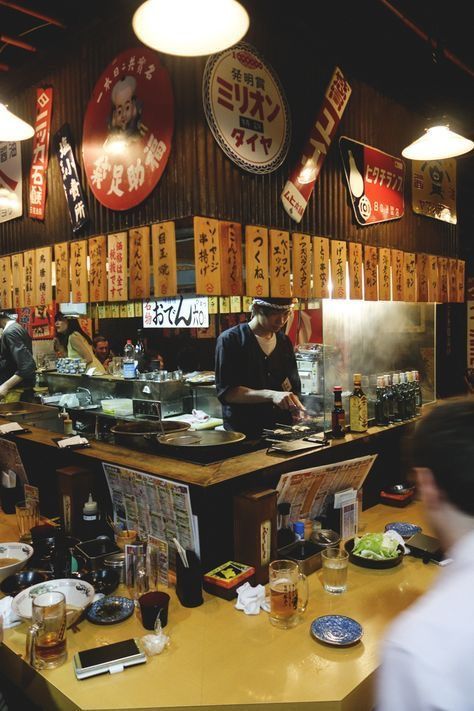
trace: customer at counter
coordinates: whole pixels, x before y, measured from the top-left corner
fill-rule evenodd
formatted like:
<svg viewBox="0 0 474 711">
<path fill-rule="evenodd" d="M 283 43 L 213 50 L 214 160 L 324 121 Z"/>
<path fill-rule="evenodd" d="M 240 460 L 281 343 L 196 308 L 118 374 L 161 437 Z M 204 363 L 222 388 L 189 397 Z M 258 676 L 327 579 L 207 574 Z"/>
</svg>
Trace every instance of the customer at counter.
<svg viewBox="0 0 474 711">
<path fill-rule="evenodd" d="M 288 319 L 294 302 L 289 298 L 255 298 L 252 303 L 251 320 L 247 323 L 242 323 L 223 332 L 217 340 L 215 363 L 217 396 L 221 402 L 225 429 L 241 432 L 252 438 L 260 437 L 264 428 L 273 428 L 279 423 L 292 424 L 292 412 L 304 408 L 298 397 L 301 387 L 292 343 L 282 330 Z"/>
<path fill-rule="evenodd" d="M 8 312 L 0 311 L 0 326 L 3 330 L 0 346 L 0 398 L 7 402 L 24 401 L 33 402 L 36 366 L 32 353 L 32 341 L 26 329 L 15 321 Z"/>
<path fill-rule="evenodd" d="M 377 711 L 459 711 L 472 709 L 474 704 L 474 676 L 472 672 L 474 653 L 474 620 L 471 594 L 474 587 L 474 398 L 455 398 L 435 407 L 424 416 L 417 426 L 413 441 L 413 459 L 419 490 L 428 518 L 446 554 L 453 561 L 444 568 L 432 588 L 415 604 L 398 618 L 389 630 L 383 648 L 378 687 Z"/>
<path fill-rule="evenodd" d="M 72 358 L 81 358 L 87 363 L 87 369 L 94 367 L 94 374 L 105 374 L 105 368 L 94 355 L 92 347 L 92 342 L 90 338 L 82 329 L 77 318 L 71 317 L 67 317 L 58 311 L 55 318 L 55 325 L 58 338 L 62 342 L 66 341 L 67 347 L 67 357 Z"/>
<path fill-rule="evenodd" d="M 114 354 L 111 352 L 108 340 L 105 336 L 98 334 L 93 338 L 92 343 L 93 352 L 95 356 L 103 366 L 107 370 L 111 362 L 112 358 Z"/>
</svg>

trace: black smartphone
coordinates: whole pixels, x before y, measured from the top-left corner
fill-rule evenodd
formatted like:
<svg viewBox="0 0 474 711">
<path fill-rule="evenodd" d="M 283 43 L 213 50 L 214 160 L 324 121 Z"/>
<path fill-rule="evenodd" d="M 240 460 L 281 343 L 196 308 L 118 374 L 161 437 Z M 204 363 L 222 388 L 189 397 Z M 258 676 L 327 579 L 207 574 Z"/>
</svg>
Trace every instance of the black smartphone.
<svg viewBox="0 0 474 711">
<path fill-rule="evenodd" d="M 112 673 L 123 671 L 125 667 L 146 662 L 146 656 L 140 644 L 139 640 L 131 638 L 126 640 L 102 646 L 81 651 L 74 655 L 74 666 L 77 679 L 83 679 L 92 676 L 109 672 Z"/>
</svg>

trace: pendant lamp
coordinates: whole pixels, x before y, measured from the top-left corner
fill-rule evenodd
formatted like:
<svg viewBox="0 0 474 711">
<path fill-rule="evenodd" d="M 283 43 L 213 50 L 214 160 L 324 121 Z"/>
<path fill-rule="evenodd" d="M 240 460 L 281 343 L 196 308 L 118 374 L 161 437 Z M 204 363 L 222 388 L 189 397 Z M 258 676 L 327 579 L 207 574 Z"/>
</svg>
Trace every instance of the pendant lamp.
<svg viewBox="0 0 474 711">
<path fill-rule="evenodd" d="M 243 38 L 249 27 L 249 17 L 247 12 L 237 0 L 146 0 L 135 12 L 132 23 L 135 34 L 145 45 L 164 53 L 182 56 L 198 56 L 216 53 L 231 46 Z"/>
<path fill-rule="evenodd" d="M 425 129 L 425 133 L 419 138 L 402 150 L 402 156 L 412 160 L 440 160 L 448 158 L 460 156 L 470 151 L 474 148 L 474 142 L 450 130 L 449 125 L 436 125 Z"/>
<path fill-rule="evenodd" d="M 9 111 L 5 105 L 0 103 L 0 142 L 10 142 L 26 140 L 34 135 L 34 128 L 30 125 Z"/>
</svg>

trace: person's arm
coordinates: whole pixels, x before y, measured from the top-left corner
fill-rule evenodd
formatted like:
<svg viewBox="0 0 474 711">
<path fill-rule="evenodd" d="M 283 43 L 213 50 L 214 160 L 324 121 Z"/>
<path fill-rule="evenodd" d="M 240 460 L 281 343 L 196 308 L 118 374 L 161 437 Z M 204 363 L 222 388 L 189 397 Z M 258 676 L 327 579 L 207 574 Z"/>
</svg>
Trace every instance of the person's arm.
<svg viewBox="0 0 474 711">
<path fill-rule="evenodd" d="M 225 402 L 231 404 L 240 404 L 271 403 L 283 410 L 304 409 L 303 405 L 297 396 L 293 392 L 277 391 L 267 389 L 255 390 L 242 386 L 237 386 L 227 390 L 224 396 Z"/>
<path fill-rule="evenodd" d="M 88 343 L 85 338 L 75 331 L 69 335 L 69 340 L 74 350 L 78 353 L 79 357 L 83 359 L 87 364 L 91 363 L 93 359 L 93 354 L 92 347 Z"/>
<path fill-rule="evenodd" d="M 6 341 L 11 357 L 17 368 L 17 372 L 13 375 L 0 386 L 0 397 L 5 397 L 8 392 L 13 388 L 17 387 L 23 380 L 33 378 L 36 371 L 36 365 L 30 349 L 27 346 L 23 339 L 18 336 L 18 334 L 6 332 L 3 335 Z"/>
<path fill-rule="evenodd" d="M 23 379 L 19 375 L 15 374 L 6 381 L 0 385 L 0 398 L 5 397 L 10 390 L 14 388 L 21 383 Z"/>
</svg>

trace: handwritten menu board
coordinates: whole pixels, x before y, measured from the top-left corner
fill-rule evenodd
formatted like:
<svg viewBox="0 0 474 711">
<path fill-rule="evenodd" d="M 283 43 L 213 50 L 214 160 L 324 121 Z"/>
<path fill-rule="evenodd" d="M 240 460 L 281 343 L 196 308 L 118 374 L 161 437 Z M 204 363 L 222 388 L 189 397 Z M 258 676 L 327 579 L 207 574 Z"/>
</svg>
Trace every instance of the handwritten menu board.
<svg viewBox="0 0 474 711">
<path fill-rule="evenodd" d="M 35 305 L 44 306 L 52 302 L 52 256 L 50 247 L 36 249 L 35 268 L 35 287 L 36 291 L 35 300 Z"/>
<path fill-rule="evenodd" d="M 404 262 L 403 257 L 403 252 L 400 250 L 391 249 L 392 273 L 392 301 L 404 301 L 404 290 L 403 267 Z"/>
<path fill-rule="evenodd" d="M 345 241 L 335 240 L 331 240 L 331 266 L 332 288 L 332 298 L 339 299 L 346 299 L 346 273 L 347 251 L 347 244 Z"/>
<path fill-rule="evenodd" d="M 24 251 L 24 304 L 27 308 L 35 305 L 35 298 L 36 294 L 35 289 L 35 250 Z"/>
<path fill-rule="evenodd" d="M 25 303 L 24 282 L 24 266 L 23 253 L 18 253 L 11 256 L 13 297 L 13 307 L 15 309 L 24 307 Z"/>
<path fill-rule="evenodd" d="M 290 281 L 291 275 L 289 234 L 287 231 L 269 230 L 270 240 L 270 295 L 273 297 L 282 297 L 291 296 L 291 286 Z"/>
<path fill-rule="evenodd" d="M 313 296 L 316 298 L 329 298 L 329 276 L 330 272 L 329 251 L 329 239 L 324 237 L 314 237 L 313 242 Z"/>
<path fill-rule="evenodd" d="M 12 295 L 12 285 L 11 262 L 10 256 L 6 257 L 0 258 L 0 297 L 1 307 L 5 309 L 11 309 L 13 304 Z"/>
<path fill-rule="evenodd" d="M 404 302 L 414 302 L 416 299 L 416 254 L 405 252 L 403 257 L 404 263 L 403 262 L 404 278 Z"/>
<path fill-rule="evenodd" d="M 374 301 L 378 300 L 378 292 L 377 285 L 378 281 L 377 277 L 378 255 L 378 251 L 377 247 L 369 246 L 364 246 L 364 266 L 365 286 L 364 299 L 367 301 Z"/>
<path fill-rule="evenodd" d="M 448 300 L 448 259 L 445 257 L 438 257 L 439 284 L 439 301 L 442 303 L 446 303 Z"/>
<path fill-rule="evenodd" d="M 149 227 L 143 227 L 130 230 L 129 235 L 129 260 L 130 282 L 129 297 L 132 299 L 139 299 L 148 298 L 151 292 L 150 283 L 150 232 Z"/>
<path fill-rule="evenodd" d="M 123 232 L 108 235 L 108 262 L 109 266 L 108 277 L 108 301 L 128 301 L 127 274 L 128 263 L 127 248 L 127 233 Z"/>
<path fill-rule="evenodd" d="M 438 260 L 437 256 L 433 255 L 428 255 L 428 298 L 429 302 L 437 302 L 440 300 L 439 295 L 439 277 Z"/>
<path fill-rule="evenodd" d="M 311 277 L 312 259 L 311 236 L 306 234 L 292 233 L 292 240 L 293 278 L 293 296 L 305 299 L 309 299 L 311 295 Z"/>
<path fill-rule="evenodd" d="M 462 260 L 457 260 L 457 290 L 458 302 L 464 302 L 465 298 L 465 262 Z"/>
<path fill-rule="evenodd" d="M 429 263 L 428 256 L 426 253 L 421 253 L 417 255 L 416 264 L 416 274 L 417 294 L 416 301 L 421 302 L 428 302 Z"/>
<path fill-rule="evenodd" d="M 391 301 L 391 258 L 390 249 L 384 248 L 379 248 L 378 270 L 379 282 L 379 300 L 387 301 Z"/>
<path fill-rule="evenodd" d="M 242 294 L 244 290 L 243 286 L 242 233 L 242 228 L 240 223 L 227 221 L 219 221 L 218 227 L 221 252 L 221 261 L 222 293 L 231 296 Z"/>
<path fill-rule="evenodd" d="M 196 284 L 196 294 L 209 295 L 221 295 L 221 256 L 218 226 L 218 221 L 214 219 L 202 217 L 194 217 L 194 238 L 195 260 Z"/>
<path fill-rule="evenodd" d="M 245 253 L 246 275 L 246 294 L 250 296 L 262 297 L 269 296 L 269 278 L 268 255 L 268 231 L 266 227 L 252 226 L 246 226 L 245 231 Z"/>
<path fill-rule="evenodd" d="M 54 255 L 56 279 L 56 302 L 70 302 L 70 281 L 69 258 L 69 243 L 65 242 L 54 245 Z"/>
<path fill-rule="evenodd" d="M 175 225 L 173 221 L 157 223 L 152 225 L 152 254 L 153 270 L 154 292 L 155 297 L 169 296 L 173 296 L 177 295 L 177 267 L 176 248 Z"/>
<path fill-rule="evenodd" d="M 458 301 L 457 286 L 457 259 L 451 258 L 448 261 L 448 278 L 449 300 L 452 303 Z"/>
<path fill-rule="evenodd" d="M 363 276 L 363 268 L 362 245 L 358 243 L 349 242 L 348 248 L 349 284 L 349 295 L 351 300 L 359 300 L 363 298 L 363 290 L 362 286 Z"/>
<path fill-rule="evenodd" d="M 80 240 L 71 243 L 70 248 L 70 262 L 71 284 L 71 301 L 75 303 L 89 302 L 89 289 L 87 267 L 87 240 Z"/>
<path fill-rule="evenodd" d="M 106 269 L 107 255 L 107 247 L 105 235 L 100 235 L 89 239 L 89 258 L 90 262 L 89 271 L 90 299 L 94 302 L 105 301 L 107 298 L 107 273 Z"/>
</svg>

